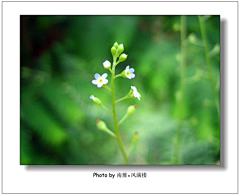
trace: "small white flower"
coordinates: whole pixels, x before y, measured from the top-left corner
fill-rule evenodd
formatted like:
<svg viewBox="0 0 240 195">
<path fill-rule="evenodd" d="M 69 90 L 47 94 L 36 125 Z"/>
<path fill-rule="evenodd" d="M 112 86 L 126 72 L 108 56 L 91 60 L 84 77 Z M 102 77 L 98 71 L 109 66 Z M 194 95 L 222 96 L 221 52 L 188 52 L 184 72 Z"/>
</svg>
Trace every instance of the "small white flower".
<svg viewBox="0 0 240 195">
<path fill-rule="evenodd" d="M 141 96 L 139 92 L 138 92 L 136 87 L 135 86 L 131 86 L 131 87 L 133 91 L 133 95 L 134 97 L 139 99 L 140 102 L 140 98 Z"/>
<path fill-rule="evenodd" d="M 94 100 L 95 98 L 93 94 L 92 96 L 91 94 L 90 99 Z"/>
<path fill-rule="evenodd" d="M 111 65 L 111 64 L 107 59 L 104 63 L 103 61 L 103 65 L 105 69 L 109 69 Z"/>
<path fill-rule="evenodd" d="M 97 72 L 94 76 L 96 80 L 92 80 L 92 82 L 95 86 L 96 84 L 98 88 L 102 87 L 103 85 L 108 83 L 108 80 L 105 78 L 108 76 L 107 73 L 104 73 L 101 77 Z"/>
<path fill-rule="evenodd" d="M 91 95 L 90 98 L 91 99 L 92 99 L 95 104 L 96 102 L 96 104 L 101 106 L 102 105 L 101 100 L 95 97 L 93 96 L 95 95 Z"/>
<path fill-rule="evenodd" d="M 136 71 L 132 68 L 129 69 L 129 65 L 128 65 L 125 70 L 125 76 L 129 79 L 135 78 L 135 74 L 132 72 Z"/>
</svg>

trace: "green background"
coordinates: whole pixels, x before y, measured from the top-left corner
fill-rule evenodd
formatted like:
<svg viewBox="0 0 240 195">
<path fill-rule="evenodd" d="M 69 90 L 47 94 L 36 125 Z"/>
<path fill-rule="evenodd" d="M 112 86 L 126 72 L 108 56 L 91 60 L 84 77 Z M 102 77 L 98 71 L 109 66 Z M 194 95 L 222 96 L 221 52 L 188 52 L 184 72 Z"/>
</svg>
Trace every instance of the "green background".
<svg viewBox="0 0 240 195">
<path fill-rule="evenodd" d="M 174 160 L 174 153 L 176 146 L 179 153 L 179 164 L 193 165 L 198 164 L 218 164 L 220 159 L 220 122 L 210 81 L 199 23 L 197 16 L 186 16 L 186 23 L 187 38 L 184 43 L 186 52 L 186 66 L 183 79 L 185 83 L 181 103 L 177 101 L 181 82 L 180 75 L 181 42 L 180 35 L 180 16 L 21 16 L 21 34 L 20 62 L 21 67 L 20 130 L 20 165 L 51 165 L 114 164 L 125 164 L 116 140 L 104 132 L 97 129 L 96 124 L 97 118 L 105 121 L 110 130 L 114 131 L 113 116 L 92 101 L 89 97 L 93 95 L 101 99 L 105 106 L 112 110 L 111 93 L 104 88 L 98 88 L 91 83 L 95 73 L 103 74 L 107 72 L 110 87 L 110 72 L 104 69 L 102 63 L 106 60 L 112 61 L 110 49 L 114 42 L 123 43 L 128 59 L 117 66 L 116 73 L 123 71 L 127 65 L 135 69 L 136 78 L 132 79 L 120 78 L 115 79 L 115 94 L 116 100 L 128 94 L 131 86 L 136 86 L 141 96 L 141 102 L 137 99 L 128 99 L 116 104 L 117 118 L 121 119 L 130 105 L 137 104 L 137 111 L 127 118 L 119 127 L 121 137 L 126 151 L 129 149 L 133 135 L 137 130 L 140 139 L 133 149 L 129 158 L 129 164 L 152 165 L 152 164 L 167 165 L 176 164 Z M 204 16 L 206 30 L 210 52 L 212 74 L 218 101 L 220 92 L 220 16 Z M 180 132 L 180 142 L 176 145 L 176 132 Z"/>
</svg>

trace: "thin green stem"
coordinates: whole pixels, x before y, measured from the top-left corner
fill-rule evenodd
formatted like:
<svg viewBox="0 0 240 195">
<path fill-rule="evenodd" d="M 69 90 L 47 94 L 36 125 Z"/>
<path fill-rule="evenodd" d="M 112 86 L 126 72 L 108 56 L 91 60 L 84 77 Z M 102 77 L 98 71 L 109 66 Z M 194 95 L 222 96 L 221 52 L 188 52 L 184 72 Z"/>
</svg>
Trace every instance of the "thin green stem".
<svg viewBox="0 0 240 195">
<path fill-rule="evenodd" d="M 110 91 L 112 91 L 112 89 L 105 85 L 102 86 L 104 87 Z"/>
<path fill-rule="evenodd" d="M 202 16 L 198 16 L 200 27 L 202 37 L 205 50 L 205 53 L 207 65 L 209 78 L 213 92 L 215 102 L 218 113 L 219 118 L 220 116 L 220 104 L 217 92 L 214 85 L 214 78 L 212 73 L 211 62 L 209 54 L 209 49 L 207 36 L 206 31 L 204 19 L 200 17 Z"/>
<path fill-rule="evenodd" d="M 184 76 L 185 78 L 185 74 L 186 58 L 185 60 L 186 54 L 186 50 L 185 52 L 186 46 L 186 37 L 187 39 L 186 32 L 186 16 L 182 16 L 180 17 L 181 29 L 180 33 L 181 39 L 181 51 L 180 70 L 180 96 L 177 103 L 179 104 L 178 108 L 179 110 L 182 104 L 183 104 L 184 91 L 185 85 L 185 81 Z M 181 138 L 182 120 L 183 116 L 182 116 L 181 112 L 177 111 L 180 113 L 178 120 L 178 124 L 177 128 L 175 144 L 174 151 L 174 164 L 179 164 L 180 162 L 180 152 Z"/>
<path fill-rule="evenodd" d="M 119 126 L 128 116 L 128 113 L 126 113 L 123 117 L 118 123 Z"/>
<path fill-rule="evenodd" d="M 108 129 L 107 129 L 104 131 L 113 137 L 116 138 L 116 136 L 113 132 Z"/>
<path fill-rule="evenodd" d="M 127 154 L 128 158 L 129 157 L 131 152 L 135 145 L 136 144 L 131 144 L 131 145 Z"/>
<path fill-rule="evenodd" d="M 128 95 L 115 101 L 115 103 L 119 102 L 128 98 L 130 97 Z"/>
<path fill-rule="evenodd" d="M 135 132 L 134 136 L 133 136 L 131 144 L 129 150 L 127 154 L 127 156 L 129 156 L 132 150 L 136 144 L 139 140 L 138 134 L 139 133 Z"/>
<path fill-rule="evenodd" d="M 184 80 L 185 75 L 186 59 L 185 60 L 186 56 L 186 50 L 185 52 L 186 40 L 187 36 L 186 35 L 186 16 L 181 16 L 181 53 L 180 70 L 180 89 L 182 93 L 184 90 L 185 82 L 185 78 Z"/>
<path fill-rule="evenodd" d="M 177 125 L 177 129 L 175 142 L 174 155 L 174 164 L 176 165 L 180 164 L 180 145 L 181 135 L 182 121 L 179 120 Z"/>
<path fill-rule="evenodd" d="M 115 78 L 120 77 L 123 75 L 119 74 L 115 76 Z"/>
<path fill-rule="evenodd" d="M 112 103 L 113 111 L 114 121 L 115 125 L 116 137 L 118 141 L 119 145 L 120 148 L 125 161 L 125 164 L 128 164 L 128 159 L 121 140 L 118 128 L 118 125 L 116 113 L 115 102 L 114 85 L 115 69 L 116 64 L 117 66 L 116 59 L 116 58 L 113 59 L 112 76 L 111 80 L 112 98 Z"/>
<path fill-rule="evenodd" d="M 114 113 L 111 111 L 102 104 L 101 106 L 106 110 L 112 114 Z"/>
</svg>

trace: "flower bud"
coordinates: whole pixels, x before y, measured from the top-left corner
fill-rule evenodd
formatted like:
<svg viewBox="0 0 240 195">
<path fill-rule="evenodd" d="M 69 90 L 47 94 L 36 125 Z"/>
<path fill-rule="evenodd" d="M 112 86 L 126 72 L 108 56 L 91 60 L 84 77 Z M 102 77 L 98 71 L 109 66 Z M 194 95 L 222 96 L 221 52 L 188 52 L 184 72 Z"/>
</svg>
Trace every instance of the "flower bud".
<svg viewBox="0 0 240 195">
<path fill-rule="evenodd" d="M 105 69 L 109 69 L 111 67 L 111 63 L 107 60 L 103 63 L 103 65 Z"/>
<path fill-rule="evenodd" d="M 173 26 L 173 30 L 177 31 L 176 32 L 180 31 L 180 27 L 181 28 L 179 23 L 175 23 Z"/>
<path fill-rule="evenodd" d="M 209 56 L 212 57 L 220 53 L 220 48 L 219 44 L 216 44 L 213 49 L 209 52 Z"/>
<path fill-rule="evenodd" d="M 118 49 L 118 43 L 116 41 L 113 46 L 114 47 L 117 49 Z"/>
<path fill-rule="evenodd" d="M 136 131 L 133 136 L 132 140 L 132 144 L 136 144 L 139 140 L 139 133 Z"/>
<path fill-rule="evenodd" d="M 188 37 L 188 41 L 193 44 L 196 44 L 197 40 L 197 38 L 195 34 L 193 33 L 191 33 Z"/>
<path fill-rule="evenodd" d="M 92 95 L 91 94 L 90 99 L 92 99 L 94 102 L 95 103 L 100 106 L 102 105 L 102 104 L 101 100 L 97 98 Z"/>
<path fill-rule="evenodd" d="M 120 54 L 124 51 L 124 47 L 123 44 L 120 44 L 118 47 L 118 54 Z"/>
<path fill-rule="evenodd" d="M 122 62 L 126 60 L 127 59 L 127 55 L 125 53 L 121 54 L 121 56 L 119 58 L 119 62 Z"/>
<path fill-rule="evenodd" d="M 97 128 L 104 131 L 108 130 L 108 129 L 105 122 L 100 120 L 99 118 L 96 122 Z"/>
<path fill-rule="evenodd" d="M 135 105 L 131 105 L 133 106 L 129 106 L 127 110 L 127 114 L 129 115 L 134 113 L 136 109 L 137 106 Z"/>
<path fill-rule="evenodd" d="M 98 129 L 103 131 L 107 133 L 111 136 L 115 138 L 116 138 L 116 136 L 113 132 L 108 129 L 105 122 L 100 120 L 99 118 L 96 122 L 97 127 Z"/>
<path fill-rule="evenodd" d="M 113 48 L 112 46 L 111 51 L 113 58 L 116 54 L 117 49 L 114 47 Z"/>
</svg>

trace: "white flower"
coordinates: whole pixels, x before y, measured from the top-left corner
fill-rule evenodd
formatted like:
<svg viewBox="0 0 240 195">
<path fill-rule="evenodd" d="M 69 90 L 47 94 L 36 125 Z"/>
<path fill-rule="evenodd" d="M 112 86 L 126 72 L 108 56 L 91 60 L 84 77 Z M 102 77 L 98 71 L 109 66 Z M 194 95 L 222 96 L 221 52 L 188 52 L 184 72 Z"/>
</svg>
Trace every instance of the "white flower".
<svg viewBox="0 0 240 195">
<path fill-rule="evenodd" d="M 94 100 L 95 98 L 93 94 L 92 96 L 91 94 L 90 99 Z"/>
<path fill-rule="evenodd" d="M 129 69 L 129 65 L 128 65 L 125 70 L 125 76 L 129 79 L 131 79 L 135 77 L 135 74 L 132 72 L 136 71 L 132 68 Z"/>
<path fill-rule="evenodd" d="M 103 61 L 103 65 L 105 69 L 109 69 L 111 65 L 111 64 L 107 59 L 104 63 Z"/>
<path fill-rule="evenodd" d="M 96 80 L 92 80 L 92 82 L 95 86 L 96 84 L 98 88 L 102 87 L 103 85 L 108 83 L 108 80 L 105 78 L 108 76 L 107 73 L 104 73 L 101 77 L 97 72 L 94 76 Z"/>
<path fill-rule="evenodd" d="M 101 106 L 102 105 L 101 100 L 95 97 L 93 96 L 95 95 L 91 95 L 90 98 L 91 99 L 92 99 L 95 104 L 96 102 L 96 104 Z"/>
<path fill-rule="evenodd" d="M 133 95 L 134 97 L 139 99 L 140 102 L 140 98 L 141 96 L 139 92 L 138 92 L 136 87 L 135 86 L 131 86 L 131 87 L 133 91 Z"/>
</svg>

